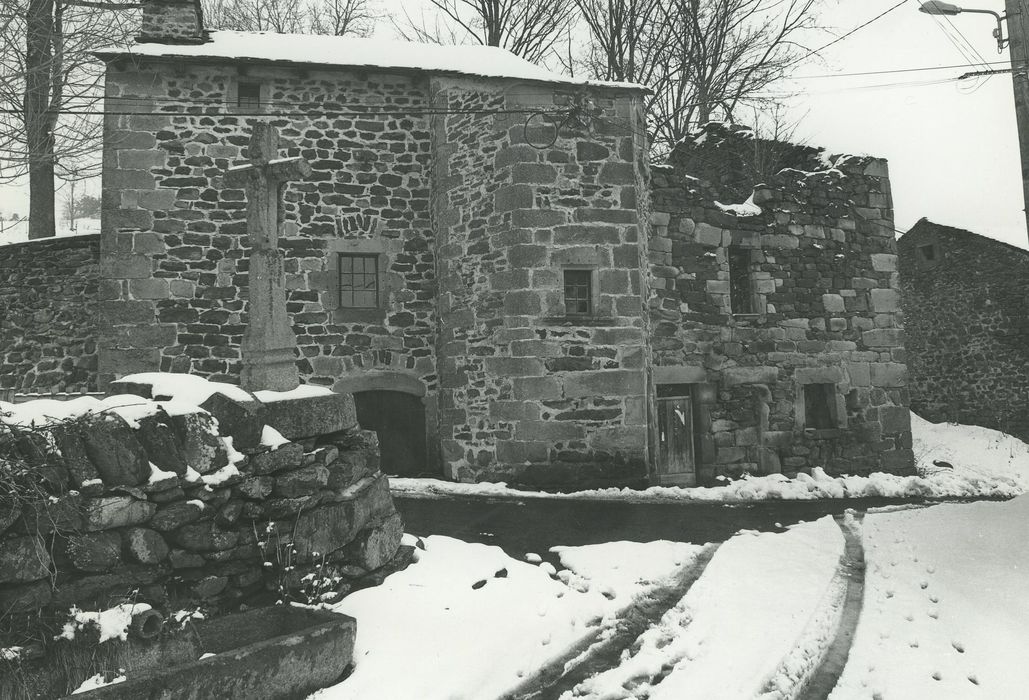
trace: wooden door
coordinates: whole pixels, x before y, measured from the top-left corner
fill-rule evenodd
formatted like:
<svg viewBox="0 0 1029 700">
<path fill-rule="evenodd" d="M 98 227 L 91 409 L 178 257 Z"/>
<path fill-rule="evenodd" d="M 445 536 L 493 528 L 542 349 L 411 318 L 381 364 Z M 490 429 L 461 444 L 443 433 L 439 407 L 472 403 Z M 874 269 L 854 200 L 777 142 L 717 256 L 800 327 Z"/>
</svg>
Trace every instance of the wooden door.
<svg viewBox="0 0 1029 700">
<path fill-rule="evenodd" d="M 658 391 L 657 406 L 658 438 L 659 455 L 657 468 L 659 480 L 663 482 L 686 483 L 695 483 L 696 475 L 695 420 L 693 402 L 690 390 L 680 385 L 675 385 L 675 389 L 662 387 Z M 678 394 L 669 396 L 663 395 L 668 393 Z"/>
</svg>

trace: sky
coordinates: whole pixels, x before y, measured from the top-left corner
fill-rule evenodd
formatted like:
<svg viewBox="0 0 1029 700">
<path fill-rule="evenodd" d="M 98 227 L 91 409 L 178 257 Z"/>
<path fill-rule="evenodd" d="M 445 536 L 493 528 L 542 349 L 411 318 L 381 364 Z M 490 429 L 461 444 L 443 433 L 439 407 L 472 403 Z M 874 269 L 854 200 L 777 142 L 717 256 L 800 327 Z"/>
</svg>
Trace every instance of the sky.
<svg viewBox="0 0 1029 700">
<path fill-rule="evenodd" d="M 918 12 L 919 0 L 909 1 L 825 50 L 797 71 L 795 79 L 782 85 L 782 93 L 797 93 L 788 103 L 788 118 L 798 121 L 796 139 L 838 153 L 866 154 L 886 158 L 890 165 L 897 229 L 905 231 L 922 217 L 979 233 L 1023 248 L 1029 248 L 1022 202 L 1018 145 L 1010 74 L 994 75 L 984 81 L 940 82 L 983 67 L 976 66 L 849 77 L 843 74 L 942 67 L 1001 61 L 990 68 L 1005 68 L 1009 53 L 998 54 L 991 32 L 995 23 L 988 15 L 962 14 L 949 22 Z M 823 0 L 822 22 L 831 32 L 808 38 L 812 46 L 822 46 L 892 7 L 898 0 Z M 0 187 L 0 212 L 26 214 L 28 207 L 26 187 Z M 1003 11 L 1003 0 L 971 0 L 965 7 Z M 400 7 L 418 6 L 409 0 L 382 0 L 383 11 L 396 15 Z M 96 196 L 99 184 L 92 181 L 79 190 Z M 391 36 L 392 28 L 383 25 L 376 35 Z"/>
</svg>

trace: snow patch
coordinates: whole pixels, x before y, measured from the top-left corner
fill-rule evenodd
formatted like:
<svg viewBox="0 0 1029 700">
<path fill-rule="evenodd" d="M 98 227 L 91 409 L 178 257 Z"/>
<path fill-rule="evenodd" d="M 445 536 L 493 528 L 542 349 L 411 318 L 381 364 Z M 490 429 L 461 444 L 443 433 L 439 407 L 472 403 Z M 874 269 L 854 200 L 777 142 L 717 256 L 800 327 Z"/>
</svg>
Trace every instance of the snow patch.
<svg viewBox="0 0 1029 700">
<path fill-rule="evenodd" d="M 252 401 L 253 397 L 246 391 L 236 385 L 211 381 L 199 376 L 180 373 L 149 372 L 129 375 L 113 382 L 129 382 L 150 385 L 152 394 L 155 398 L 164 397 L 196 406 L 200 405 L 216 392 L 238 401 Z"/>
<path fill-rule="evenodd" d="M 302 384 L 291 390 L 287 391 L 282 391 L 260 390 L 253 393 L 261 401 L 265 403 L 270 403 L 278 401 L 324 396 L 334 394 L 332 390 L 326 387 L 308 384 Z"/>
<path fill-rule="evenodd" d="M 150 610 L 151 606 L 144 603 L 124 603 L 106 610 L 97 612 L 83 611 L 73 606 L 70 611 L 70 620 L 66 622 L 60 635 L 55 638 L 73 640 L 78 631 L 87 627 L 95 627 L 99 632 L 99 642 L 104 642 L 111 639 L 119 639 L 124 641 L 127 637 L 128 629 L 134 615 Z"/>
<path fill-rule="evenodd" d="M 733 214 L 739 217 L 757 216 L 763 213 L 762 208 L 754 202 L 753 192 L 748 199 L 744 203 L 725 205 L 715 201 L 714 203 L 721 211 Z"/>
<path fill-rule="evenodd" d="M 127 679 L 125 675 L 118 675 L 114 677 L 109 681 L 105 679 L 104 673 L 99 673 L 89 678 L 88 678 L 72 692 L 73 695 L 97 689 L 103 687 L 123 682 Z"/>
</svg>

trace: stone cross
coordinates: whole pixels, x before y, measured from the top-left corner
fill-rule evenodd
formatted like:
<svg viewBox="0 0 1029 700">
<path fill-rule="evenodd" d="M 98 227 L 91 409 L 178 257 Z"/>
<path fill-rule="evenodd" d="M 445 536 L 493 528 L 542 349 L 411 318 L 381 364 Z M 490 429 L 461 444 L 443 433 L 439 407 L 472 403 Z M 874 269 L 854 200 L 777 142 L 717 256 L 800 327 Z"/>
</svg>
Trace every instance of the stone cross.
<svg viewBox="0 0 1029 700">
<path fill-rule="evenodd" d="M 249 146 L 250 164 L 229 168 L 224 175 L 225 186 L 245 188 L 247 198 L 247 229 L 252 247 L 249 269 L 249 320 L 243 338 L 241 348 L 243 366 L 240 385 L 245 389 L 287 391 L 300 385 L 295 356 L 297 344 L 286 309 L 283 253 L 278 247 L 278 235 L 281 222 L 280 201 L 287 181 L 304 179 L 311 174 L 310 165 L 301 158 L 277 158 L 278 132 L 271 124 L 258 123 L 254 126 Z"/>
</svg>

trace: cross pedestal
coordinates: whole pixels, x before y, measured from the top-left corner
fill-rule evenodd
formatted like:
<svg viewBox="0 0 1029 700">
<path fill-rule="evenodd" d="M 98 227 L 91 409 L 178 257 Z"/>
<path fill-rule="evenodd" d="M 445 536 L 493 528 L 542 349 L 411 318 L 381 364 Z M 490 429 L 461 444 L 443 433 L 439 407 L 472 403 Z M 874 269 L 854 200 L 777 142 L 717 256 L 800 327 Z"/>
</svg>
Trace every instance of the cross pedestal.
<svg viewBox="0 0 1029 700">
<path fill-rule="evenodd" d="M 249 319 L 241 345 L 242 363 L 241 386 L 249 391 L 264 390 L 287 391 L 300 385 L 296 364 L 296 341 L 286 309 L 285 280 L 282 251 L 278 247 L 278 235 L 281 222 L 281 197 L 287 181 L 304 179 L 312 173 L 309 164 L 301 158 L 277 158 L 278 132 L 271 124 L 257 123 L 254 127 L 249 147 L 250 164 L 229 168 L 224 175 L 225 186 L 245 188 L 247 198 L 247 228 L 252 247 L 249 268 Z"/>
</svg>

